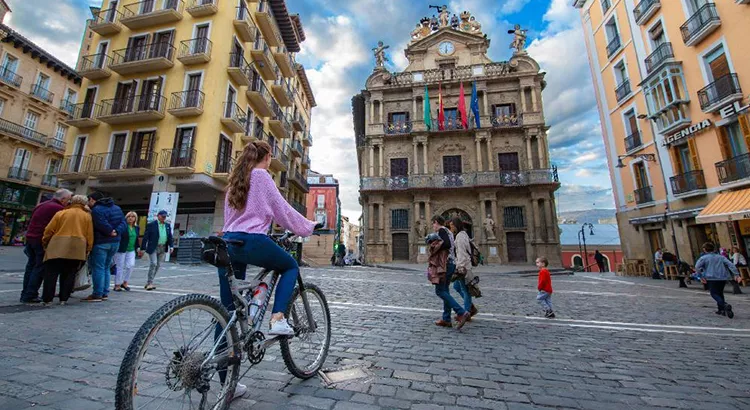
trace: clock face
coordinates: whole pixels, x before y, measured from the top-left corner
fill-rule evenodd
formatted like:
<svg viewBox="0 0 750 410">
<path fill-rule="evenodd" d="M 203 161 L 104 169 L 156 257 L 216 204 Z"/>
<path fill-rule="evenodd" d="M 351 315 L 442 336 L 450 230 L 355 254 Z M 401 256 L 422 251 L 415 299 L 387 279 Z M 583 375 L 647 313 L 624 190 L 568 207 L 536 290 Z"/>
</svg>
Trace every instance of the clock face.
<svg viewBox="0 0 750 410">
<path fill-rule="evenodd" d="M 454 44 L 448 41 L 445 41 L 439 44 L 439 53 L 445 55 L 452 55 L 455 50 Z"/>
</svg>

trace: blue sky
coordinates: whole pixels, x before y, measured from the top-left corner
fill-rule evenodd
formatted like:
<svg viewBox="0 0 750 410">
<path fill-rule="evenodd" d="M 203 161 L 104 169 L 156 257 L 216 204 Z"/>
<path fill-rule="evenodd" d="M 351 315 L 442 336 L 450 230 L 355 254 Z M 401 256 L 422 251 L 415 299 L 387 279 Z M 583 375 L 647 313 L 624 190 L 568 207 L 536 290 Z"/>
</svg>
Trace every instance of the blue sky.
<svg viewBox="0 0 750 410">
<path fill-rule="evenodd" d="M 491 40 L 489 55 L 493 60 L 504 60 L 510 57 L 508 29 L 517 23 L 529 29 L 528 51 L 547 73 L 547 87 L 543 95 L 547 122 L 550 127 L 549 136 L 552 163 L 558 166 L 562 185 L 558 193 L 559 211 L 614 207 L 595 99 L 579 16 L 567 0 L 291 0 L 287 4 L 291 12 L 300 14 L 307 37 L 296 59 L 305 65 L 319 106 L 313 110 L 312 129 L 314 145 L 311 151 L 312 168 L 317 172 L 332 173 L 340 180 L 343 214 L 355 219 L 359 217 L 357 166 L 351 115 L 351 97 L 361 90 L 374 65 L 371 49 L 380 39 L 389 45 L 390 71 L 401 71 L 407 64 L 403 51 L 409 40 L 409 34 L 421 17 L 432 14 L 428 4 L 448 4 L 450 12 L 470 11 L 482 25 Z M 101 6 L 101 0 L 7 0 L 13 12 L 5 22 L 74 67 L 85 19 L 89 17 L 88 6 Z"/>
</svg>

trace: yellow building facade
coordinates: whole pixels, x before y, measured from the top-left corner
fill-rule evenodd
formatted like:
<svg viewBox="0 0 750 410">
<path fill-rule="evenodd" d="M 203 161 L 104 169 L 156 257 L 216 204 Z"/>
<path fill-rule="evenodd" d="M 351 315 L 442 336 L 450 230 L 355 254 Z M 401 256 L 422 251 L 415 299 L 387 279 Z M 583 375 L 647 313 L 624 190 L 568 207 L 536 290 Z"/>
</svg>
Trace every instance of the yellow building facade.
<svg viewBox="0 0 750 410">
<path fill-rule="evenodd" d="M 627 259 L 642 259 L 651 264 L 656 248 L 666 248 L 692 264 L 700 254 L 702 243 L 711 240 L 726 248 L 737 246 L 746 251 L 750 244 L 750 212 L 750 202 L 733 199 L 750 185 L 750 124 L 747 95 L 750 91 L 750 53 L 744 42 L 750 34 L 750 2 L 745 0 L 727 1 L 689 0 L 575 0 L 572 5 L 580 9 L 612 183 L 623 250 Z"/>
<path fill-rule="evenodd" d="M 175 228 L 179 230 L 204 235 L 220 230 L 223 223 L 224 189 L 235 160 L 246 144 L 258 140 L 270 142 L 275 154 L 271 170 L 286 198 L 301 211 L 308 188 L 304 176 L 310 164 L 308 152 L 312 142 L 309 125 L 315 101 L 304 69 L 294 58 L 305 38 L 299 16 L 289 14 L 284 1 L 152 0 L 138 2 L 105 0 L 87 25 L 93 33 L 88 55 L 79 57 L 78 70 L 84 79 L 78 101 L 68 123 L 77 128 L 70 139 L 60 175 L 73 188 L 82 193 L 99 190 L 111 195 L 124 210 L 134 210 L 145 215 L 152 192 L 176 192 L 180 194 Z"/>
<path fill-rule="evenodd" d="M 72 131 L 65 121 L 79 90 L 81 79 L 75 71 L 18 32 L 1 22 L 9 10 L 4 1 L 0 0 L 0 245 L 20 245 L 24 243 L 31 212 L 39 202 L 49 199 L 59 185 L 57 174 L 66 149 L 66 140 Z"/>
</svg>

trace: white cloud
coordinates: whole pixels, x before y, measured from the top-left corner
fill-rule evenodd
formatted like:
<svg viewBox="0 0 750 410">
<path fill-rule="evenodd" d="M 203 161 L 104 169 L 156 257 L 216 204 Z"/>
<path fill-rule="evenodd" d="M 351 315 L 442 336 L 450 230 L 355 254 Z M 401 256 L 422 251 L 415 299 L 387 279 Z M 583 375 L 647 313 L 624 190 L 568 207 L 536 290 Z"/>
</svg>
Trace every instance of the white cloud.
<svg viewBox="0 0 750 410">
<path fill-rule="evenodd" d="M 531 0 L 506 0 L 501 9 L 502 14 L 512 14 L 522 10 Z"/>
<path fill-rule="evenodd" d="M 573 160 L 573 163 L 578 164 L 586 163 L 594 160 L 598 158 L 598 154 L 594 152 L 589 152 L 579 156 Z"/>
</svg>

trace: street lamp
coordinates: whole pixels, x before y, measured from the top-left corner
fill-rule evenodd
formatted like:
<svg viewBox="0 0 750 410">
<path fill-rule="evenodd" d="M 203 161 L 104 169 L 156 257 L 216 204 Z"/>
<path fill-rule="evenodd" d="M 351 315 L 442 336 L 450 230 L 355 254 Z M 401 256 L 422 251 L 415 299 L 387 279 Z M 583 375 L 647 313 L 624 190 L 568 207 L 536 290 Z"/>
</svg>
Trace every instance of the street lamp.
<svg viewBox="0 0 750 410">
<path fill-rule="evenodd" d="M 640 154 L 618 155 L 618 160 L 616 166 L 616 168 L 625 168 L 625 166 L 622 160 L 623 158 L 627 158 L 629 157 L 643 160 L 644 161 L 651 162 L 655 162 L 656 160 L 654 154 L 647 153 L 649 154 Z"/>
<path fill-rule="evenodd" d="M 588 257 L 586 245 L 585 228 L 588 227 L 590 231 L 590 236 L 594 236 L 593 228 L 593 224 L 589 223 L 583 223 L 580 230 L 578 233 L 579 239 L 579 243 L 582 239 L 583 244 L 584 262 L 584 268 L 586 272 L 590 272 L 588 261 Z"/>
</svg>

